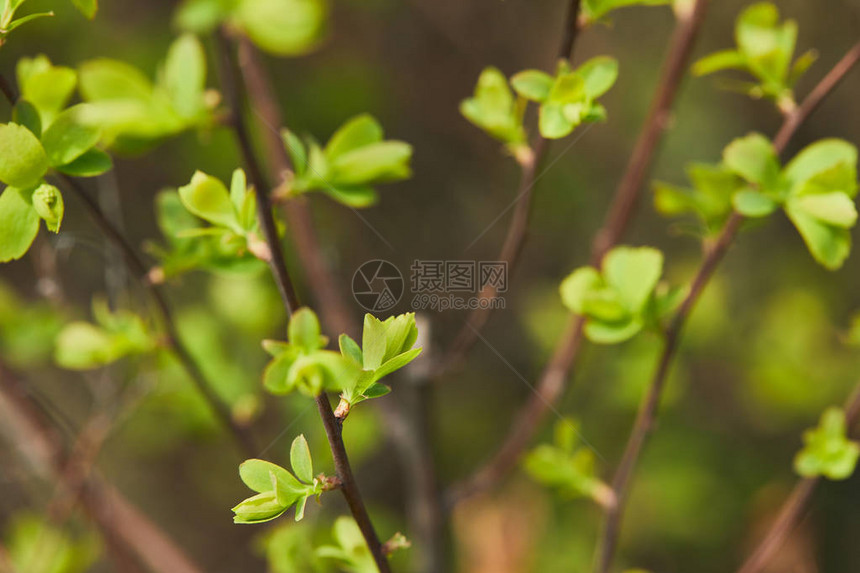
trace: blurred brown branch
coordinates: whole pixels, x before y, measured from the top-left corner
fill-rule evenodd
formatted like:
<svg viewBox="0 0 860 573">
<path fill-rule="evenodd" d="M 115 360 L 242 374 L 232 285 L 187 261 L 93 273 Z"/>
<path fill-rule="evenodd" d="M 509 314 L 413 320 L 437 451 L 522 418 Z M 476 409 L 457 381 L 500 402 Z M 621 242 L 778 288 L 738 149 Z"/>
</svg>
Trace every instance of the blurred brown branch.
<svg viewBox="0 0 860 573">
<path fill-rule="evenodd" d="M 619 240 L 628 224 L 644 181 L 668 122 L 669 114 L 678 91 L 708 4 L 708 0 L 697 0 L 691 11 L 679 15 L 654 99 L 602 228 L 596 235 L 592 247 L 591 265 L 599 266 L 604 254 Z M 540 377 L 533 394 L 519 411 L 512 427 L 491 459 L 471 476 L 451 489 L 447 499 L 451 504 L 492 487 L 511 471 L 530 442 L 546 414 L 562 395 L 569 374 L 581 348 L 583 319 L 573 316 L 560 340 L 550 361 Z"/>
<path fill-rule="evenodd" d="M 606 511 L 606 524 L 599 544 L 595 572 L 607 573 L 610 569 L 618 539 L 631 480 L 637 463 L 648 436 L 653 428 L 668 373 L 677 351 L 682 331 L 686 321 L 717 267 L 731 245 L 745 217 L 734 212 L 715 241 L 706 247 L 706 255 L 693 280 L 690 290 L 666 329 L 664 344 L 653 379 L 643 400 L 620 463 L 611 484 L 617 499 L 617 504 Z M 812 91 L 802 104 L 786 115 L 782 126 L 772 141 L 777 154 L 781 154 L 799 127 L 837 85 L 860 58 L 860 43 L 848 52 Z M 808 484 L 800 489 L 812 487 Z M 810 494 L 797 494 L 806 497 Z"/>
<path fill-rule="evenodd" d="M 243 36 L 238 36 L 235 43 L 238 45 L 245 79 L 244 87 L 237 73 L 237 66 L 231 53 L 231 43 L 226 31 L 220 30 L 216 39 L 218 47 L 222 89 L 232 113 L 231 125 L 239 145 L 249 177 L 257 192 L 258 214 L 266 241 L 271 251 L 270 266 L 288 314 L 292 314 L 301 306 L 290 277 L 275 224 L 269 192 L 277 186 L 267 182 L 250 140 L 242 109 L 243 91 L 247 89 L 254 107 L 276 113 L 278 108 L 273 104 L 269 87 L 265 82 L 254 48 Z M 364 503 L 350 464 L 343 440 L 341 423 L 335 418 L 327 393 L 321 392 L 315 399 L 326 433 L 343 494 L 355 520 L 381 573 L 388 573 L 390 569 L 387 558 Z M 281 159 L 283 169 L 278 169 L 277 177 L 278 185 L 283 174 L 291 168 L 278 131 L 264 130 L 270 145 L 275 145 L 283 151 Z M 274 121 L 280 118 L 270 118 Z"/>
<path fill-rule="evenodd" d="M 99 529 L 109 547 L 117 547 L 131 553 L 155 573 L 202 573 L 202 571 L 164 532 L 95 471 L 84 477 L 81 483 L 68 482 L 75 475 L 67 470 L 70 457 L 59 433 L 41 412 L 16 376 L 0 363 L 0 419 L 18 447 L 19 451 L 37 476 L 55 484 L 64 484 L 68 491 L 81 490 L 79 502 L 87 515 Z M 125 571 L 136 571 L 137 567 L 129 566 Z"/>
</svg>

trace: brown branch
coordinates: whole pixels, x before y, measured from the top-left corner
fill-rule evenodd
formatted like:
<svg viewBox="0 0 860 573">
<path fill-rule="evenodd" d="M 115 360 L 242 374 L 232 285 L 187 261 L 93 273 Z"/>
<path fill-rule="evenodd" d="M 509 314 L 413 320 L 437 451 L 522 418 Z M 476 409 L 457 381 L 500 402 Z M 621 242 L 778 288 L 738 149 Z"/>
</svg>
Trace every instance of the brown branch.
<svg viewBox="0 0 860 573">
<path fill-rule="evenodd" d="M 312 295 L 318 304 L 323 322 L 330 332 L 357 335 L 357 325 L 336 286 L 342 282 L 335 277 L 328 265 L 314 227 L 310 210 L 303 197 L 293 197 L 283 205 L 287 221 L 287 225 L 303 269 L 307 275 L 307 283 L 312 286 Z M 280 132 L 284 124 L 273 90 L 258 52 L 252 43 L 239 33 L 235 39 L 241 72 L 247 91 L 250 105 L 262 125 L 260 133 L 268 159 L 273 188 L 279 187 L 292 172 L 291 161 Z"/>
<path fill-rule="evenodd" d="M 538 134 L 535 138 L 530 157 L 523 161 L 520 182 L 515 196 L 516 200 L 513 214 L 502 246 L 496 260 L 505 262 L 509 275 L 517 262 L 527 237 L 533 201 L 534 188 L 538 177 L 538 170 L 549 146 L 549 141 Z M 494 305 L 488 303 L 479 305 L 469 313 L 463 326 L 455 337 L 446 357 L 432 374 L 433 379 L 438 379 L 446 371 L 460 362 L 477 341 L 480 332 L 490 318 Z M 579 34 L 580 0 L 570 0 L 564 20 L 564 30 L 557 55 L 558 59 L 572 60 L 575 42 Z M 487 285 L 479 295 L 481 300 L 492 301 L 499 295 L 495 286 Z"/>
<path fill-rule="evenodd" d="M 598 267 L 605 252 L 617 242 L 627 226 L 638 196 L 662 136 L 667 126 L 667 121 L 704 16 L 708 0 L 698 0 L 688 14 L 681 14 L 672 37 L 654 99 L 603 226 L 596 234 L 592 247 L 591 265 Z M 519 412 L 512 428 L 505 437 L 500 448 L 493 457 L 472 476 L 452 489 L 448 497 L 449 503 L 455 503 L 478 492 L 491 488 L 513 469 L 546 415 L 563 393 L 568 375 L 576 360 L 581 346 L 583 318 L 573 317 L 527 403 Z"/>
<path fill-rule="evenodd" d="M 767 534 L 739 569 L 737 573 L 759 573 L 783 544 L 785 540 L 797 526 L 805 515 L 815 489 L 821 479 L 817 477 L 800 479 L 784 503 Z M 855 387 L 853 395 L 845 406 L 846 416 L 846 426 L 849 432 L 851 428 L 860 418 L 860 382 Z"/>
<path fill-rule="evenodd" d="M 111 546 L 115 544 L 132 553 L 154 573 L 203 573 L 201 569 L 156 525 L 105 480 L 93 472 L 85 481 L 84 492 L 80 499 L 83 509 Z M 0 419 L 36 475 L 53 483 L 61 483 L 69 477 L 66 472 L 68 453 L 59 434 L 45 417 L 13 373 L 0 363 Z M 76 484 L 68 484 L 69 488 L 74 488 Z"/>
<path fill-rule="evenodd" d="M 744 218 L 739 214 L 733 213 L 714 243 L 707 247 L 707 253 L 694 279 L 690 290 L 666 330 L 664 345 L 654 377 L 641 405 L 619 466 L 613 478 L 612 485 L 617 501 L 614 506 L 607 508 L 604 530 L 598 545 L 595 569 L 596 573 L 608 573 L 615 553 L 631 481 L 640 455 L 654 424 L 668 373 L 678 348 L 680 337 L 686 321 L 707 284 L 732 242 Z M 842 79 L 860 58 L 860 46 L 852 49 L 824 78 L 801 105 L 787 115 L 773 143 L 777 154 L 781 154 L 802 123 Z M 795 504 L 805 503 L 815 484 L 807 484 L 800 489 L 810 488 L 809 493 L 799 493 Z"/>
<path fill-rule="evenodd" d="M 251 182 L 258 191 L 259 216 L 263 224 L 265 239 L 272 253 L 271 262 L 273 276 L 283 296 L 287 312 L 291 315 L 300 305 L 287 270 L 279 239 L 275 230 L 274 218 L 268 192 L 272 187 L 265 179 L 250 140 L 242 111 L 244 89 L 236 71 L 236 64 L 231 54 L 229 38 L 222 29 L 216 39 L 219 52 L 221 83 L 227 103 L 232 113 L 232 124 Z M 342 436 L 342 426 L 335 417 L 327 395 L 323 392 L 315 397 L 315 402 L 323 422 L 333 458 L 336 472 L 341 484 L 340 488 L 354 518 L 381 573 L 390 573 L 390 568 L 384 550 L 365 506 L 348 458 Z M 246 77 L 246 85 L 255 103 L 259 99 L 252 94 L 259 85 L 249 82 Z M 255 49 L 247 42 L 240 38 L 239 42 L 245 54 Z M 243 70 L 253 66 L 246 57 L 243 61 Z M 283 149 L 283 143 L 275 130 L 278 145 Z"/>
</svg>

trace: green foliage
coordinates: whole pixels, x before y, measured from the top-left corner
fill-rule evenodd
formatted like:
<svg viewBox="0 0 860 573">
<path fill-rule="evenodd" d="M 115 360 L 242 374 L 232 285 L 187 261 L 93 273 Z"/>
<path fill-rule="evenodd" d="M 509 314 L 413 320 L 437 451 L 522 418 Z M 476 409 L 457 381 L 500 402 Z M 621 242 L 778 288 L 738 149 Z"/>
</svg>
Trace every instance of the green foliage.
<svg viewBox="0 0 860 573">
<path fill-rule="evenodd" d="M 563 419 L 556 423 L 554 444 L 541 444 L 526 455 L 524 461 L 524 467 L 531 477 L 544 485 L 557 489 L 564 496 L 570 498 L 588 497 L 601 504 L 611 503 L 612 493 L 609 487 L 600 480 L 597 474 L 595 455 L 590 449 L 578 446 L 578 424 L 568 419 Z"/>
<path fill-rule="evenodd" d="M 76 83 L 76 75 L 72 69 L 53 66 L 44 55 L 31 59 L 22 59 L 17 65 L 17 74 L 21 89 L 21 97 L 13 109 L 13 122 L 0 125 L 0 181 L 8 185 L 0 197 L 0 263 L 23 257 L 38 234 L 38 220 L 42 218 L 51 232 L 58 232 L 64 215 L 64 201 L 59 189 L 43 181 L 50 169 L 77 176 L 95 176 L 112 168 L 110 157 L 96 148 L 100 135 L 99 130 L 86 124 L 83 118 L 88 107 L 82 104 L 63 109 L 70 99 Z"/>
<path fill-rule="evenodd" d="M 273 54 L 283 56 L 293 56 L 305 54 L 315 49 L 324 37 L 327 23 L 327 3 L 323 0 L 185 0 L 176 14 L 176 21 L 181 28 L 196 33 L 208 33 L 224 22 L 241 30 L 260 48 Z"/>
<path fill-rule="evenodd" d="M 46 365 L 51 361 L 56 337 L 65 322 L 60 314 L 45 301 L 28 301 L 21 298 L 6 284 L 0 281 L 0 353 L 4 360 L 19 368 L 33 368 Z"/>
<path fill-rule="evenodd" d="M 719 232 L 722 228 L 732 210 L 732 196 L 746 186 L 742 180 L 722 165 L 713 165 L 694 163 L 687 168 L 687 174 L 693 188 L 680 188 L 665 182 L 654 182 L 655 199 L 655 209 L 667 216 L 675 216 L 691 212 L 700 220 L 705 233 L 709 235 Z"/>
<path fill-rule="evenodd" d="M 74 537 L 51 523 L 47 519 L 31 514 L 19 514 L 12 519 L 4 545 L 8 552 L 8 559 L 14 571 L 32 573 L 84 573 L 95 563 L 101 550 L 97 536 L 89 534 Z"/>
<path fill-rule="evenodd" d="M 368 207 L 379 199 L 373 185 L 407 179 L 411 176 L 410 162 L 413 148 L 405 142 L 393 140 L 384 140 L 382 127 L 376 119 L 366 113 L 351 119 L 337 130 L 323 150 L 314 140 L 309 138 L 304 142 L 292 132 L 284 130 L 282 134 L 285 146 L 292 159 L 295 171 L 293 180 L 288 184 L 288 193 L 302 193 L 317 190 L 324 192 L 337 201 L 355 208 Z"/>
<path fill-rule="evenodd" d="M 86 370 L 106 365 L 125 357 L 148 354 L 157 348 L 156 339 L 141 317 L 129 311 L 123 310 L 111 311 L 105 301 L 97 299 L 93 302 L 93 313 L 94 323 L 78 321 L 67 324 L 56 338 L 55 361 L 62 367 L 75 370 Z"/>
<path fill-rule="evenodd" d="M 287 394 L 295 390 L 312 397 L 325 390 L 341 390 L 359 375 L 359 367 L 336 352 L 324 349 L 329 339 L 320 334 L 320 325 L 314 312 L 308 308 L 301 308 L 294 313 L 290 320 L 288 330 L 289 342 L 269 340 L 263 341 L 263 347 L 273 358 L 266 366 L 263 377 L 264 387 L 270 392 L 277 395 Z"/>
<path fill-rule="evenodd" d="M 560 289 L 562 300 L 566 307 L 576 314 L 586 317 L 584 332 L 591 341 L 604 344 L 613 344 L 630 339 L 649 323 L 660 317 L 660 313 L 671 309 L 671 299 L 676 299 L 677 292 L 656 293 L 658 282 L 662 272 L 663 256 L 658 250 L 648 247 L 622 247 L 615 248 L 604 257 L 602 271 L 589 266 L 577 269 L 562 282 Z"/>
<path fill-rule="evenodd" d="M 737 19 L 735 30 L 737 49 L 717 52 L 698 61 L 693 68 L 693 74 L 704 75 L 728 69 L 744 70 L 756 79 L 757 83 L 737 83 L 737 88 L 755 98 L 765 97 L 774 100 L 783 109 L 789 109 L 794 106 L 793 85 L 815 60 L 815 51 L 809 51 L 800 56 L 792 65 L 797 36 L 797 24 L 792 19 L 779 23 L 779 13 L 776 6 L 768 2 L 760 2 L 747 7 Z"/>
<path fill-rule="evenodd" d="M 354 519 L 341 515 L 335 522 L 333 528 L 333 534 L 335 545 L 326 545 L 318 547 L 315 551 L 316 555 L 321 558 L 334 560 L 340 568 L 351 573 L 376 573 L 378 569 L 367 546 L 360 530 Z"/>
<path fill-rule="evenodd" d="M 826 139 L 809 145 L 800 152 L 782 169 L 770 142 L 761 135 L 752 134 L 732 142 L 724 151 L 724 165 L 749 185 L 732 197 L 735 210 L 746 216 L 753 217 L 767 216 L 781 205 L 800 233 L 813 257 L 826 268 L 833 270 L 840 268 L 850 253 L 851 239 L 849 230 L 856 222 L 857 214 L 853 199 L 857 191 L 857 149 L 851 144 L 839 139 Z"/>
<path fill-rule="evenodd" d="M 747 217 L 756 218 L 768 216 L 781 207 L 800 233 L 814 259 L 830 270 L 840 268 L 850 253 L 851 239 L 849 230 L 856 224 L 857 214 L 853 199 L 857 192 L 857 150 L 852 144 L 840 139 L 825 139 L 809 145 L 800 152 L 783 168 L 771 143 L 761 134 L 751 134 L 731 142 L 724 150 L 722 163 L 717 166 L 694 165 L 688 171 L 694 186 L 693 190 L 682 190 L 665 183 L 655 183 L 655 202 L 658 210 L 667 215 L 676 215 L 688 212 L 695 213 L 710 234 L 721 228 L 732 209 Z"/>
<path fill-rule="evenodd" d="M 264 553 L 271 573 L 319 572 L 324 570 L 318 558 L 314 553 L 313 542 L 307 528 L 297 526 L 289 522 L 285 522 L 269 530 L 259 539 L 258 544 Z"/>
<path fill-rule="evenodd" d="M 824 476 L 832 480 L 841 480 L 849 478 L 856 467 L 857 461 L 860 456 L 860 444 L 849 440 L 846 436 L 846 421 L 844 411 L 835 407 L 828 409 L 823 413 L 818 427 L 806 431 L 803 435 L 804 447 L 796 456 L 794 462 L 795 472 L 804 477 Z"/>
<path fill-rule="evenodd" d="M 132 150 L 189 129 L 207 127 L 213 124 L 213 112 L 219 98 L 206 90 L 206 66 L 204 50 L 198 39 L 192 35 L 186 34 L 176 39 L 170 47 L 154 83 L 135 67 L 117 60 L 102 58 L 88 61 L 79 66 L 79 87 L 82 97 L 88 104 L 81 115 L 81 120 L 88 125 L 100 129 L 106 144 L 119 150 Z"/>
<path fill-rule="evenodd" d="M 632 6 L 654 6 L 671 4 L 673 0 L 584 0 L 582 3 L 582 12 L 587 22 L 599 20 L 603 18 L 610 12 L 617 9 Z"/>
<path fill-rule="evenodd" d="M 418 334 L 414 313 L 408 313 L 390 317 L 381 321 L 369 313 L 365 315 L 361 347 L 346 334 L 342 334 L 338 340 L 342 356 L 361 369 L 360 374 L 344 385 L 341 397 L 341 405 L 338 409 L 344 417 L 351 407 L 364 400 L 382 396 L 391 391 L 387 385 L 378 382 L 384 377 L 405 366 L 417 357 L 423 349 L 414 347 Z"/>
<path fill-rule="evenodd" d="M 473 96 L 461 102 L 460 111 L 465 118 L 491 136 L 503 142 L 516 156 L 528 147 L 526 135 L 523 125 L 523 115 L 525 111 L 525 102 L 516 100 L 503 73 L 494 67 L 485 68 L 479 77 Z"/>
<path fill-rule="evenodd" d="M 312 461 L 306 438 L 300 434 L 292 443 L 290 458 L 294 474 L 275 464 L 257 459 L 248 459 L 240 465 L 239 471 L 242 481 L 258 494 L 246 499 L 232 509 L 235 514 L 233 523 L 244 524 L 262 523 L 277 518 L 295 504 L 295 521 L 301 521 L 308 498 L 315 496 L 319 497 L 324 492 L 322 479 L 313 477 Z"/>
<path fill-rule="evenodd" d="M 255 189 L 247 187 L 244 171 L 235 169 L 229 190 L 221 181 L 200 171 L 195 172 L 189 184 L 179 188 L 177 192 L 165 191 L 157 197 L 156 208 L 159 225 L 170 243 L 167 249 L 150 245 L 150 250 L 160 259 L 159 280 L 199 268 L 220 270 L 256 271 L 262 269 L 255 259 L 267 262 L 271 256 L 268 246 L 259 235 Z M 205 221 L 210 225 L 201 226 L 198 219 Z"/>
<path fill-rule="evenodd" d="M 537 70 L 528 70 L 519 73 L 511 78 L 511 84 L 516 92 L 525 99 L 536 102 L 540 105 L 539 114 L 539 131 L 544 138 L 557 139 L 567 136 L 581 123 L 598 121 L 606 119 L 606 109 L 595 100 L 611 88 L 618 76 L 618 65 L 615 59 L 601 55 L 588 61 L 572 71 L 567 60 L 560 60 L 555 77 Z"/>
<path fill-rule="evenodd" d="M 162 233 L 169 244 L 162 246 L 151 243 L 146 247 L 159 261 L 160 265 L 150 278 L 158 282 L 191 271 L 201 269 L 226 272 L 251 273 L 262 272 L 265 264 L 250 251 L 249 242 L 258 250 L 263 245 L 252 231 L 237 234 L 229 227 L 206 227 L 201 225 L 201 221 L 186 208 L 178 192 L 174 190 L 164 190 L 156 196 L 156 219 Z M 231 197 L 235 196 L 240 204 L 253 201 L 254 190 L 247 190 L 239 202 L 244 175 L 241 170 L 236 170 L 231 185 Z M 201 174 L 203 178 L 209 177 Z"/>
<path fill-rule="evenodd" d="M 14 30 L 24 24 L 33 20 L 45 17 L 53 16 L 54 12 L 40 12 L 30 14 L 16 18 L 16 11 L 24 4 L 26 0 L 3 0 L 2 5 L 2 11 L 0 11 L 0 47 L 7 41 L 8 35 Z"/>
</svg>

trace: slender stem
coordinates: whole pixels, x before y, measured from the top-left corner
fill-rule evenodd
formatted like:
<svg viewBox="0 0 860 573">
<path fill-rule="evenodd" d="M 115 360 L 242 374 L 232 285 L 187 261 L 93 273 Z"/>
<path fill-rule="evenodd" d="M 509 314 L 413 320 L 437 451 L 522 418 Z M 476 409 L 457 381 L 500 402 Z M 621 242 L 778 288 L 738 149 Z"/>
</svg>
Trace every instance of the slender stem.
<svg viewBox="0 0 860 573">
<path fill-rule="evenodd" d="M 279 238 L 275 230 L 274 218 L 268 192 L 271 187 L 266 181 L 250 141 L 242 110 L 243 86 L 236 71 L 236 64 L 231 54 L 230 43 L 225 31 L 220 30 L 216 39 L 218 48 L 222 88 L 232 113 L 232 124 L 251 182 L 258 191 L 259 216 L 263 225 L 264 237 L 272 253 L 271 262 L 273 276 L 283 297 L 288 313 L 292 314 L 300 305 L 285 264 Z M 343 494 L 378 568 L 381 573 L 390 573 L 390 568 L 384 550 L 365 506 L 348 458 L 342 436 L 342 426 L 335 417 L 327 395 L 323 392 L 314 399 L 323 422 Z M 248 83 L 249 90 L 254 86 Z"/>
<path fill-rule="evenodd" d="M 357 336 L 358 322 L 354 320 L 336 285 L 344 284 L 334 276 L 330 269 L 314 227 L 310 210 L 303 197 L 293 197 L 283 205 L 290 233 L 313 296 L 318 304 L 323 322 L 331 333 L 349 333 L 353 337 Z M 246 87 L 250 105 L 261 125 L 260 135 L 267 155 L 272 182 L 276 186 L 281 185 L 293 170 L 290 158 L 280 133 L 284 123 L 263 63 L 254 45 L 244 35 L 239 35 L 234 39 L 238 46 L 238 55 L 241 73 Z"/>
<path fill-rule="evenodd" d="M 202 571 L 164 532 L 101 477 L 93 471 L 85 480 L 80 502 L 84 510 L 97 527 L 110 546 L 117 545 L 130 552 L 155 573 L 201 573 Z M 0 363 L 0 420 L 11 431 L 19 450 L 37 475 L 54 483 L 61 483 L 70 478 L 66 471 L 68 454 L 59 434 L 42 413 L 22 384 L 10 370 Z M 76 484 L 67 484 L 71 489 Z"/>
<path fill-rule="evenodd" d="M 496 260 L 505 263 L 510 275 L 518 260 L 527 237 L 533 202 L 534 189 L 538 176 L 538 170 L 549 146 L 549 141 L 538 134 L 533 141 L 531 157 L 523 162 L 520 181 L 516 196 L 514 211 L 503 244 Z M 447 356 L 432 375 L 436 380 L 449 369 L 459 363 L 478 340 L 479 334 L 489 319 L 494 305 L 488 303 L 478 305 L 469 313 L 463 326 L 455 337 Z M 557 56 L 558 59 L 572 60 L 575 43 L 580 31 L 578 24 L 581 0 L 570 0 L 564 20 L 564 28 Z M 479 295 L 482 300 L 491 301 L 499 294 L 494 286 L 488 284 Z"/>
<path fill-rule="evenodd" d="M 64 174 L 59 174 L 59 180 L 78 197 L 92 219 L 111 243 L 119 249 L 129 267 L 150 295 L 160 316 L 168 344 L 193 383 L 221 423 L 227 428 L 244 455 L 253 456 L 256 452 L 253 440 L 247 428 L 238 424 L 233 418 L 228 407 L 217 395 L 188 349 L 181 340 L 171 311 L 161 287 L 147 279 L 147 267 L 125 238 L 108 219 L 95 201 L 78 180 Z"/>
<path fill-rule="evenodd" d="M 228 408 L 214 392 L 211 385 L 180 338 L 165 296 L 160 287 L 147 279 L 147 267 L 126 239 L 112 223 L 78 180 L 65 174 L 58 174 L 59 180 L 78 196 L 89 215 L 107 238 L 122 254 L 128 266 L 154 301 L 164 327 L 168 344 L 193 383 L 216 416 L 233 437 L 239 447 L 246 455 L 253 456 L 256 450 L 252 439 L 247 429 L 235 422 Z M 6 79 L 0 74 L 0 85 L 7 88 L 0 89 L 8 100 L 14 106 L 16 94 Z"/>
<path fill-rule="evenodd" d="M 615 193 L 609 212 L 603 225 L 596 235 L 592 247 L 591 265 L 598 266 L 605 252 L 617 242 L 628 225 L 637 198 L 667 125 L 667 121 L 703 20 L 708 0 L 698 0 L 688 13 L 680 14 L 670 44 L 653 102 L 623 176 Z M 564 392 L 567 379 L 581 348 L 583 319 L 573 316 L 549 363 L 539 379 L 533 394 L 519 412 L 513 426 L 504 438 L 501 446 L 495 455 L 469 478 L 452 489 L 447 498 L 451 504 L 492 487 L 513 469 L 546 415 Z"/>
<path fill-rule="evenodd" d="M 741 215 L 733 213 L 714 243 L 710 246 L 687 295 L 666 330 L 664 346 L 650 386 L 644 398 L 629 438 L 620 464 L 613 478 L 612 485 L 617 501 L 615 505 L 607 508 L 604 530 L 598 545 L 595 567 L 595 573 L 607 573 L 610 569 L 619 537 L 625 507 L 634 471 L 646 441 L 652 430 L 669 370 L 675 356 L 684 325 L 704 289 L 732 242 L 743 220 Z M 860 44 L 851 50 L 821 81 L 799 107 L 787 115 L 773 142 L 776 153 L 781 154 L 802 123 L 843 78 L 860 58 Z M 801 493 L 795 503 L 799 505 L 807 502 L 809 493 Z M 815 484 L 807 484 L 802 488 L 812 488 Z"/>
<path fill-rule="evenodd" d="M 816 487 L 821 480 L 817 477 L 800 479 L 784 503 L 767 534 L 738 570 L 738 573 L 759 573 L 783 544 L 786 538 L 793 532 L 804 516 L 811 500 Z M 860 381 L 855 386 L 854 393 L 846 405 L 846 425 L 849 432 L 851 428 L 860 418 Z"/>
</svg>

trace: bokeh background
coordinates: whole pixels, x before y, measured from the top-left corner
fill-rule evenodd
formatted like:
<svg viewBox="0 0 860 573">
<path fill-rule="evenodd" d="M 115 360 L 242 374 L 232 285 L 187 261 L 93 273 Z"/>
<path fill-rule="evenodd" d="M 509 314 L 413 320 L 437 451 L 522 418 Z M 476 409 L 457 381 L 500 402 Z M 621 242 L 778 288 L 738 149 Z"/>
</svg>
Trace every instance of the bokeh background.
<svg viewBox="0 0 860 573">
<path fill-rule="evenodd" d="M 619 564 L 657 572 L 732 571 L 752 546 L 795 481 L 791 466 L 803 429 L 814 426 L 825 407 L 842 403 L 859 375 L 860 353 L 843 336 L 860 304 L 860 277 L 855 254 L 838 273 L 825 271 L 811 259 L 797 233 L 781 215 L 742 234 L 692 317 L 664 402 L 660 423 L 640 466 L 623 533 Z M 505 231 L 518 180 L 518 166 L 491 140 L 461 117 L 457 108 L 487 64 L 510 74 L 528 67 L 552 68 L 565 0 L 333 0 L 329 38 L 318 51 L 299 59 L 266 59 L 290 128 L 325 140 L 346 118 L 368 111 L 381 120 L 387 135 L 415 145 L 414 178 L 382 189 L 382 201 L 360 215 L 317 195 L 310 202 L 328 260 L 357 319 L 364 311 L 349 296 L 351 276 L 364 260 L 386 258 L 408 275 L 412 260 L 494 260 Z M 268 527 L 233 526 L 229 508 L 248 494 L 235 471 L 240 460 L 176 366 L 165 358 L 123 362 L 98 372 L 70 373 L 52 366 L 53 337 L 65 321 L 87 317 L 94 294 L 145 313 L 142 294 L 74 200 L 69 200 L 62 234 L 41 238 L 30 256 L 0 268 L 0 354 L 71 436 L 98 412 L 108 412 L 112 429 L 97 460 L 100 471 L 212 573 L 267 571 L 263 537 L 275 527 L 300 528 L 326 540 L 333 517 L 347 512 L 339 496 L 328 494 L 299 527 L 286 517 Z M 553 144 L 538 184 L 529 239 L 504 302 L 466 363 L 441 381 L 425 397 L 440 485 L 460 479 L 488 458 L 530 392 L 518 375 L 535 382 L 568 318 L 556 292 L 561 278 L 587 260 L 591 237 L 601 222 L 651 99 L 674 20 L 669 8 L 625 9 L 581 36 L 575 61 L 606 53 L 620 60 L 620 79 L 604 100 L 610 119 Z M 332 472 L 322 426 L 308 399 L 265 397 L 259 378 L 267 358 L 258 340 L 283 337 L 285 316 L 266 272 L 256 276 L 191 273 L 169 287 L 183 335 L 239 416 L 252 414 L 268 460 L 285 463 L 291 438 L 302 431 L 311 442 L 317 469 Z M 475 500 L 455 516 L 446 532 L 446 570 L 479 573 L 587 571 L 600 522 L 600 511 L 587 500 L 564 500 L 518 471 L 490 496 Z M 176 32 L 170 25 L 176 2 L 105 0 L 94 23 L 86 23 L 69 5 L 32 0 L 33 9 L 49 3 L 58 16 L 31 24 L 0 51 L 0 71 L 11 77 L 18 57 L 46 53 L 55 64 L 71 65 L 105 54 L 153 71 Z M 618 460 L 660 346 L 657 337 L 644 335 L 617 347 L 586 346 L 558 411 L 578 420 L 607 477 Z M 226 179 L 240 161 L 229 133 L 221 129 L 168 140 L 146 156 L 119 158 L 114 172 L 93 183 L 102 204 L 138 246 L 162 240 L 152 213 L 156 192 L 185 183 L 197 168 Z M 686 80 L 652 176 L 681 184 L 689 161 L 717 161 L 725 143 L 752 130 L 773 135 L 781 120 L 772 105 L 719 89 L 710 78 Z M 827 482 L 815 496 L 814 509 L 774 562 L 771 571 L 840 573 L 860 570 L 860 475 L 842 482 Z M 401 529 L 409 537 L 403 469 L 376 409 L 367 406 L 351 414 L 344 434 L 356 472 L 383 537 Z M 815 47 L 821 56 L 796 89 L 801 97 L 860 36 L 860 3 L 853 0 L 777 1 L 783 14 L 800 21 L 799 50 Z M 686 226 L 657 215 L 647 188 L 625 243 L 660 247 L 667 255 L 667 278 L 679 284 L 690 279 L 699 259 L 699 243 Z M 0 440 L 0 530 L 7 531 L 22 512 L 40 512 L 51 501 L 54 485 L 33 479 L 15 451 L 21 444 Z M 787 155 L 820 137 L 838 137 L 860 143 L 860 71 L 855 70 L 797 134 Z M 713 2 L 696 51 L 697 56 L 732 45 L 733 22 L 744 1 Z M 428 312 L 422 318 L 429 333 L 428 356 L 445 347 L 463 323 L 464 312 Z M 397 570 L 412 570 L 408 551 L 394 560 Z M 110 561 L 100 558 L 91 571 L 112 571 Z M 543 442 L 551 437 L 550 422 L 540 432 Z M 68 527 L 85 536 L 84 521 Z M 408 295 L 394 310 L 409 311 Z"/>
</svg>

